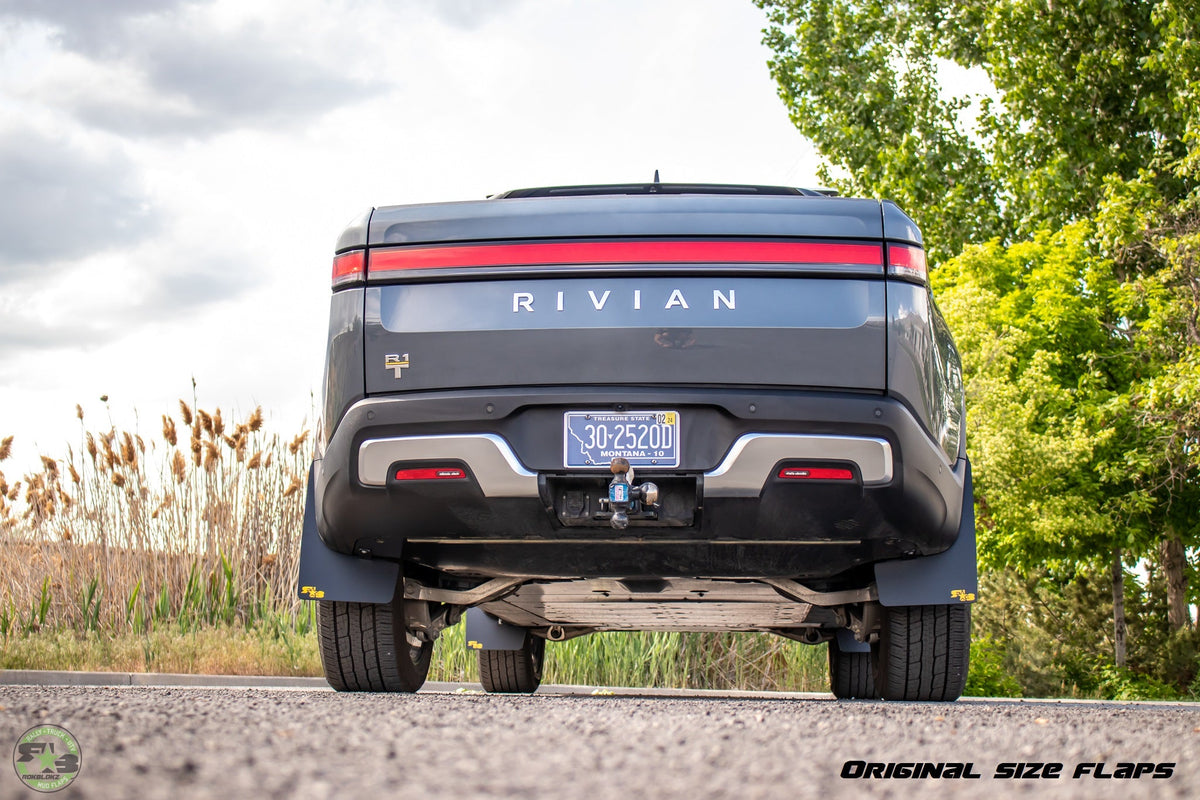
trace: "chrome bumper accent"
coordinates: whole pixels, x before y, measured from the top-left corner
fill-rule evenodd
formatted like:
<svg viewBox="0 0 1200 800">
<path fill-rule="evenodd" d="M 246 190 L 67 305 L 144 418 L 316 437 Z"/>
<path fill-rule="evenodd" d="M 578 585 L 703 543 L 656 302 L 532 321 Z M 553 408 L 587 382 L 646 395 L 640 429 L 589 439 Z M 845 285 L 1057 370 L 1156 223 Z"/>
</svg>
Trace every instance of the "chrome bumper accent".
<svg viewBox="0 0 1200 800">
<path fill-rule="evenodd" d="M 864 485 L 888 484 L 893 478 L 893 459 L 891 446 L 886 440 L 872 437 L 853 437 L 800 434 L 747 434 L 740 437 L 717 468 L 704 474 L 704 496 L 709 497 L 758 496 L 774 465 L 783 460 L 826 460 L 849 461 L 858 465 Z"/>
<path fill-rule="evenodd" d="M 783 460 L 824 460 L 849 461 L 858 465 L 865 486 L 889 483 L 893 477 L 893 459 L 891 446 L 886 440 L 872 437 L 849 437 L 800 434 L 745 434 L 738 439 L 718 467 L 704 474 L 704 496 L 709 497 L 749 497 L 758 496 L 774 465 Z M 538 497 L 537 474 L 525 468 L 505 440 L 496 434 L 461 434 L 450 435 L 400 437 L 367 440 L 359 447 L 358 476 L 362 485 L 379 487 L 386 486 L 388 467 L 398 461 L 459 460 L 469 465 L 485 497 Z"/>
<path fill-rule="evenodd" d="M 537 475 L 523 467 L 506 441 L 495 434 L 465 434 L 458 435 L 417 436 L 367 440 L 360 445 L 358 456 L 358 479 L 363 485 L 381 487 L 386 485 L 388 467 L 398 461 L 421 461 L 458 460 L 468 464 L 485 497 L 538 497 Z"/>
</svg>

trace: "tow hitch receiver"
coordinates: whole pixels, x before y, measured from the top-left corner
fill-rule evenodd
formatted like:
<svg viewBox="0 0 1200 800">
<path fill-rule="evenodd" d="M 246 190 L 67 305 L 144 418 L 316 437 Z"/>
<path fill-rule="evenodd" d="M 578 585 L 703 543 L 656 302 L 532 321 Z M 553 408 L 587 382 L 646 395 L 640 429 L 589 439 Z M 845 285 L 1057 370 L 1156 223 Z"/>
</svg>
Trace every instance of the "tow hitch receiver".
<svg viewBox="0 0 1200 800">
<path fill-rule="evenodd" d="M 627 459 L 620 457 L 616 457 L 611 460 L 610 468 L 614 476 L 609 485 L 609 506 L 612 511 L 610 523 L 613 529 L 624 530 L 629 526 L 629 511 L 637 512 L 643 504 L 654 507 L 657 503 L 659 494 L 658 486 L 651 482 L 646 482 L 639 486 L 632 486 L 634 472 Z"/>
</svg>

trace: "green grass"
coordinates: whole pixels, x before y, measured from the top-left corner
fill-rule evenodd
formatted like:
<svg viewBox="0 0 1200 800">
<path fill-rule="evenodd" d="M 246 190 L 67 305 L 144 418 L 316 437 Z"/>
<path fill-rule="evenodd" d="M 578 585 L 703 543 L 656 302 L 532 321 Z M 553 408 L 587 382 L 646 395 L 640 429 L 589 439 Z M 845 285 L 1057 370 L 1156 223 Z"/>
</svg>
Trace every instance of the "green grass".
<svg viewBox="0 0 1200 800">
<path fill-rule="evenodd" d="M 651 632 L 614 632 L 594 634 L 562 642 L 547 642 L 545 683 L 598 686 L 805 691 L 828 691 L 826 646 L 810 646 L 766 634 L 690 634 Z M 437 643 L 429 680 L 460 682 L 479 681 L 475 654 L 464 647 L 462 624 L 444 632 Z"/>
<path fill-rule="evenodd" d="M 544 682 L 571 685 L 805 691 L 827 691 L 826 647 L 804 645 L 768 635 L 744 634 L 633 633 L 599 633 L 563 642 L 548 642 Z M 170 625 L 145 633 L 63 629 L 14 634 L 0 639 L 0 669 L 26 669 L 250 675 L 322 676 L 316 632 L 311 625 L 295 627 L 286 619 L 266 619 L 252 625 L 226 624 L 191 626 Z M 464 646 L 464 628 L 461 624 L 444 632 L 436 644 L 429 681 L 478 682 L 476 654 Z"/>
<path fill-rule="evenodd" d="M 176 626 L 143 634 L 110 634 L 94 631 L 59 630 L 12 636 L 0 641 L 0 669 L 20 669 L 207 674 L 321 676 L 321 666 L 314 632 L 300 634 L 285 628 L 276 631 L 267 626 L 252 628 L 222 625 L 182 631 Z"/>
</svg>

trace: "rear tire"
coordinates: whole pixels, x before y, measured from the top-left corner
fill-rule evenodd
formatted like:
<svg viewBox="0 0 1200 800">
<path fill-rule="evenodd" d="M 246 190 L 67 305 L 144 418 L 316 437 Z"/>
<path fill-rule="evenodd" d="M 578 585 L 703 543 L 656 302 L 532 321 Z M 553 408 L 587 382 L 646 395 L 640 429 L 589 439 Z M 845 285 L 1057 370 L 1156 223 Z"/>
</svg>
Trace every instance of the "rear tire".
<svg viewBox="0 0 1200 800">
<path fill-rule="evenodd" d="M 322 662 L 327 681 L 337 691 L 391 692 L 415 692 L 422 686 L 428 673 L 433 646 L 431 642 L 411 643 L 407 636 L 403 606 L 404 601 L 399 592 L 391 603 L 376 604 L 329 601 L 318 601 L 318 631 Z"/>
<path fill-rule="evenodd" d="M 838 648 L 836 638 L 828 643 L 830 683 L 832 692 L 837 699 L 877 699 L 871 652 L 843 652 Z"/>
<path fill-rule="evenodd" d="M 478 650 L 478 659 L 480 679 L 484 689 L 490 693 L 532 693 L 539 687 L 542 676 L 546 640 L 526 632 L 523 648 L 516 650 Z"/>
<path fill-rule="evenodd" d="M 965 687 L 969 664 L 970 632 L 970 606 L 966 604 L 884 608 L 878 646 L 873 648 L 877 696 L 891 700 L 926 701 L 952 701 L 958 699 Z"/>
</svg>

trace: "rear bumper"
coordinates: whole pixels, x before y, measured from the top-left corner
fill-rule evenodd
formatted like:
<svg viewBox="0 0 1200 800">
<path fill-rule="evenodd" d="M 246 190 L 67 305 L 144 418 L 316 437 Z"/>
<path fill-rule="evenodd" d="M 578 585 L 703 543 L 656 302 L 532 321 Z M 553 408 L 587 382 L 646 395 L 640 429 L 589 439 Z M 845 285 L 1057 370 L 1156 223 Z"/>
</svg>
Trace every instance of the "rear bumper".
<svg viewBox="0 0 1200 800">
<path fill-rule="evenodd" d="M 704 497 L 756 497 L 760 495 L 775 463 L 791 460 L 848 462 L 856 465 L 864 486 L 887 485 L 893 478 L 893 461 L 891 445 L 887 440 L 875 437 L 769 433 L 747 433 L 740 435 L 718 466 L 702 474 Z M 366 487 L 386 488 L 389 467 L 394 463 L 445 460 L 468 464 L 482 494 L 487 498 L 538 497 L 538 473 L 524 468 L 508 441 L 494 433 L 464 433 L 429 436 L 404 436 L 366 439 L 358 447 L 357 470 L 359 482 Z"/>
<path fill-rule="evenodd" d="M 571 388 L 446 392 L 367 398 L 351 406 L 315 467 L 316 521 L 322 539 L 334 551 L 409 561 L 442 572 L 484 576 L 563 577 L 801 577 L 818 580 L 857 575 L 879 561 L 944 552 L 957 538 L 963 507 L 965 461 L 950 464 L 902 403 L 873 394 L 692 388 Z M 554 512 L 554 480 L 601 479 L 562 468 L 562 415 L 565 410 L 676 407 L 684 420 L 681 467 L 664 471 L 639 471 L 638 478 L 694 486 L 694 516 L 671 525 L 640 524 L 625 530 L 564 525 Z M 466 468 L 468 480 L 400 487 L 387 485 L 388 470 L 395 463 L 453 462 Z M 790 460 L 852 466 L 856 479 L 843 485 L 778 481 L 775 467 Z"/>
</svg>

